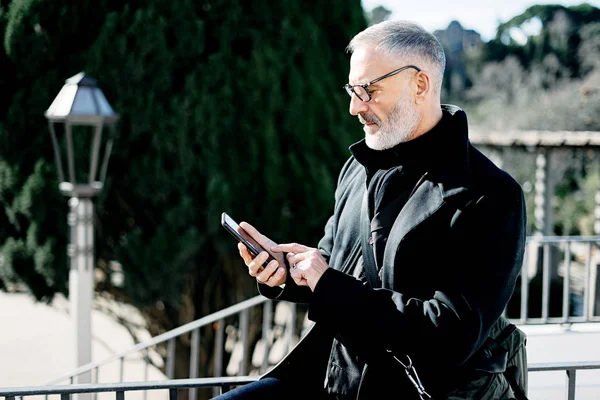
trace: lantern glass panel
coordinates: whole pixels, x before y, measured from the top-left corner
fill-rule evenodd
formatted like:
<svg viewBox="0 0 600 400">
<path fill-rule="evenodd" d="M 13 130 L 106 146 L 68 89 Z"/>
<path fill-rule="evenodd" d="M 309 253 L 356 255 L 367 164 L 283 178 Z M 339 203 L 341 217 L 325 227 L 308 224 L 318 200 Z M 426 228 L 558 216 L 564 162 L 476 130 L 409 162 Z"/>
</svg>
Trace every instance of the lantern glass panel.
<svg viewBox="0 0 600 400">
<path fill-rule="evenodd" d="M 90 183 L 90 176 L 91 164 L 93 157 L 93 149 L 94 137 L 96 130 L 96 126 L 88 126 L 76 125 L 71 127 L 72 133 L 73 148 L 75 184 L 86 184 Z M 102 153 L 102 144 L 106 141 L 102 141 L 98 149 L 99 154 L 96 159 L 101 161 Z M 96 171 L 96 175 L 93 180 L 98 180 L 98 174 Z M 97 172 L 99 167 L 95 168 Z"/>
<path fill-rule="evenodd" d="M 88 87 L 79 87 L 71 111 L 71 114 L 76 115 L 96 115 L 97 113 L 96 100 L 95 102 L 93 92 L 94 88 Z"/>
<path fill-rule="evenodd" d="M 73 100 L 77 92 L 77 86 L 73 85 L 64 85 L 61 90 L 50 107 L 48 111 L 50 114 L 58 116 L 65 116 L 69 114 Z"/>
</svg>

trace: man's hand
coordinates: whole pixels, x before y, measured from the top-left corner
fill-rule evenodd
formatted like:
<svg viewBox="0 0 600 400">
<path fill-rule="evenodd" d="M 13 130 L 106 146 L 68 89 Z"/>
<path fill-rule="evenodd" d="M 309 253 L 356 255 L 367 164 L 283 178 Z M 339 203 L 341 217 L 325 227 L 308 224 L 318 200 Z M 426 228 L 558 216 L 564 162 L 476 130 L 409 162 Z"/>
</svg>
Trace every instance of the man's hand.
<svg viewBox="0 0 600 400">
<path fill-rule="evenodd" d="M 287 274 L 283 255 L 279 253 L 274 253 L 275 260 L 273 260 L 267 264 L 266 268 L 262 267 L 263 263 L 268 259 L 269 255 L 266 251 L 262 251 L 258 256 L 254 257 L 248 250 L 244 244 L 238 242 L 238 247 L 240 254 L 249 270 L 249 274 L 257 279 L 257 281 L 272 287 L 281 285 L 285 283 L 287 278 Z M 240 227 L 246 231 L 263 249 L 269 249 L 277 245 L 276 243 L 260 233 L 251 225 L 245 222 L 241 222 Z"/>
<path fill-rule="evenodd" d="M 271 251 L 275 253 L 288 252 L 287 258 L 290 266 L 290 275 L 299 286 L 309 286 L 312 291 L 323 274 L 329 267 L 326 261 L 317 249 L 294 243 L 292 244 L 281 244 L 271 248 Z"/>
</svg>

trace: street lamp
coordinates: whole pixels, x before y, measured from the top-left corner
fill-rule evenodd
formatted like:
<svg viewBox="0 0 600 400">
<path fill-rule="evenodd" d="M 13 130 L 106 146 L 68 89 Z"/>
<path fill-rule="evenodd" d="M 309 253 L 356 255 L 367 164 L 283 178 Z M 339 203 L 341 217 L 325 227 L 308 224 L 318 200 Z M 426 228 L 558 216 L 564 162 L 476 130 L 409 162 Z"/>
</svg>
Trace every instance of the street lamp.
<svg viewBox="0 0 600 400">
<path fill-rule="evenodd" d="M 75 353 L 76 368 L 91 362 L 91 312 L 94 290 L 94 243 L 93 204 L 91 199 L 99 193 L 103 187 L 118 116 L 113 110 L 95 80 L 82 72 L 66 80 L 65 84 L 44 115 L 48 120 L 58 173 L 60 193 L 69 197 L 69 206 L 68 223 L 70 227 L 70 243 L 67 250 L 70 260 L 69 291 L 71 314 L 73 320 L 76 346 Z M 87 373 L 79 376 L 78 383 L 91 383 L 91 374 Z M 110 128 L 109 132 L 103 132 L 105 126 Z"/>
</svg>

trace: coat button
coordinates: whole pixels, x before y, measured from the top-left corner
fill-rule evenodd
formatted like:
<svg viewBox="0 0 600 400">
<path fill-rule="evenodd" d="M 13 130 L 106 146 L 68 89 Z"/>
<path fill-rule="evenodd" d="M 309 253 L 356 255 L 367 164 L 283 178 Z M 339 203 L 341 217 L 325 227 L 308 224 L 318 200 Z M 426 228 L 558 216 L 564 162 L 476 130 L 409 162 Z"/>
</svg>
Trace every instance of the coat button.
<svg viewBox="0 0 600 400">
<path fill-rule="evenodd" d="M 374 241 L 372 236 L 369 236 L 368 241 L 369 244 L 372 245 L 373 245 L 373 243 Z"/>
</svg>

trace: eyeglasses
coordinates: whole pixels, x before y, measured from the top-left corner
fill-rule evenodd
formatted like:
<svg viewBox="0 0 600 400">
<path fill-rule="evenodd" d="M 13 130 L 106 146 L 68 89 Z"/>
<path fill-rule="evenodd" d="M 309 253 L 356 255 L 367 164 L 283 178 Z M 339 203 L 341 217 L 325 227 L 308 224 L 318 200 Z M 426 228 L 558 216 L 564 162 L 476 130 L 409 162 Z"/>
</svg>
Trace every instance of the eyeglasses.
<svg viewBox="0 0 600 400">
<path fill-rule="evenodd" d="M 369 86 L 386 78 L 397 74 L 407 69 L 412 68 L 419 72 L 422 70 L 417 67 L 412 65 L 408 65 L 400 68 L 393 71 L 364 84 L 359 84 L 353 85 L 347 84 L 343 87 L 351 98 L 353 94 L 357 96 L 361 101 L 366 102 L 370 101 L 372 98 L 371 93 L 368 89 L 368 85 Z"/>
</svg>

